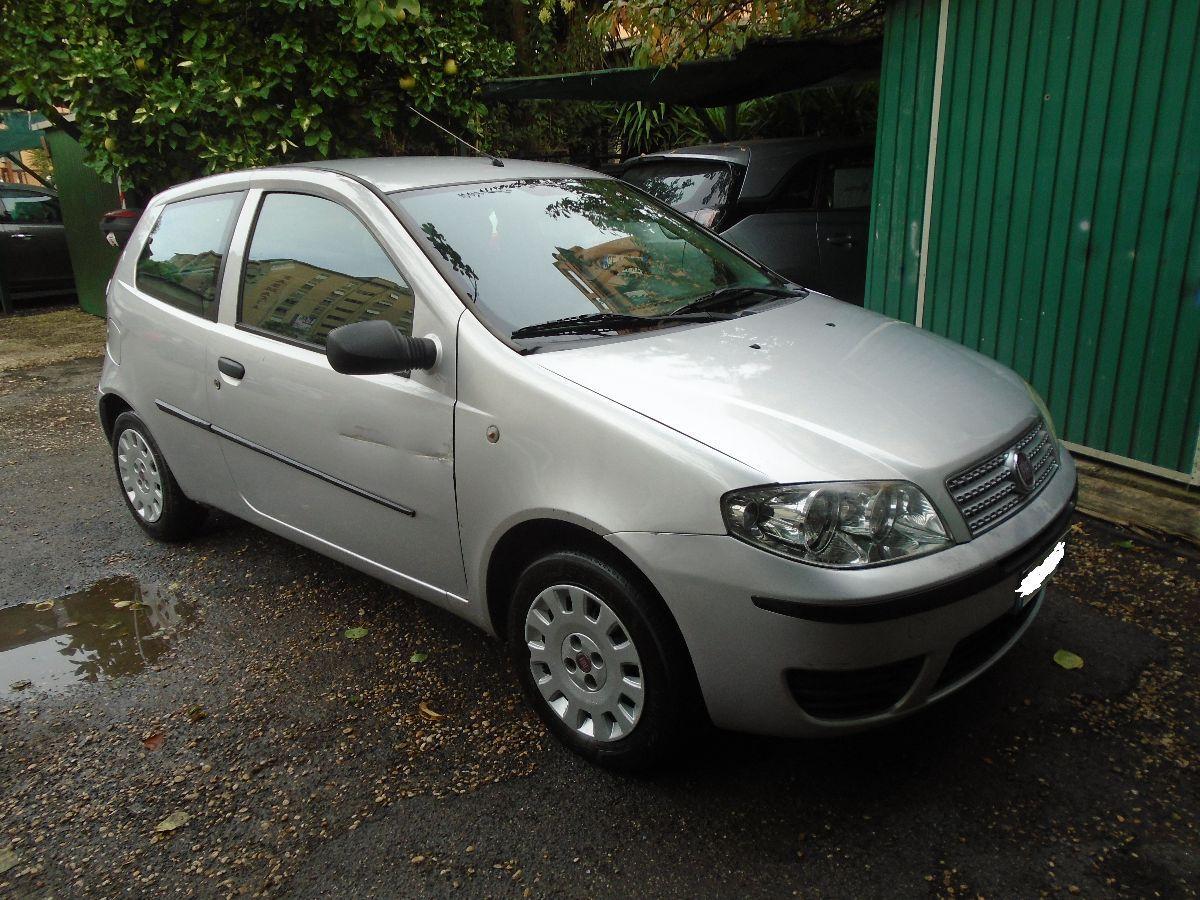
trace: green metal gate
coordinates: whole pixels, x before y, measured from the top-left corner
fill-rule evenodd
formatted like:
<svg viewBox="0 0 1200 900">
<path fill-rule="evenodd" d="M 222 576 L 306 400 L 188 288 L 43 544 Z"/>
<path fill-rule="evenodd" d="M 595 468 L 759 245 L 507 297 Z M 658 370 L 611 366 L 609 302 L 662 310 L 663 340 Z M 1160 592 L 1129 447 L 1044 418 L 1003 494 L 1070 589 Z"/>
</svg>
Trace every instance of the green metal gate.
<svg viewBox="0 0 1200 900">
<path fill-rule="evenodd" d="M 898 0 L 887 8 L 866 306 L 943 334 L 1012 366 L 1046 397 L 1062 437 L 1075 444 L 1172 477 L 1200 482 L 1200 214 L 1200 0 Z"/>
</svg>

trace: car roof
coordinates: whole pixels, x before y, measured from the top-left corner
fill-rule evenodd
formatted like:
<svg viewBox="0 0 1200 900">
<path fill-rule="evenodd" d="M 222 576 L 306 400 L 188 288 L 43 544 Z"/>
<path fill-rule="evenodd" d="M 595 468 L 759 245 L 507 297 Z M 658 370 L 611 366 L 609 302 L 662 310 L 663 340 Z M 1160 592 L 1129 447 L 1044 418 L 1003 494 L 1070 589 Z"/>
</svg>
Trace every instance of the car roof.
<svg viewBox="0 0 1200 900">
<path fill-rule="evenodd" d="M 288 167 L 311 168 L 338 172 L 365 180 L 385 193 L 459 183 L 534 178 L 549 178 L 608 177 L 589 169 L 561 164 L 503 158 L 503 166 L 496 166 L 488 157 L 426 156 L 344 159 L 292 164 Z"/>
<path fill-rule="evenodd" d="M 635 157 L 626 163 L 626 168 L 640 163 L 677 159 L 696 159 L 720 161 L 741 165 L 746 168 L 739 199 L 760 199 L 770 194 L 795 163 L 810 156 L 827 151 L 872 146 L 869 138 L 833 138 L 784 138 L 738 141 L 690 146 Z"/>
<path fill-rule="evenodd" d="M 0 190 L 7 191 L 13 191 L 26 193 L 39 194 L 54 197 L 58 196 L 56 191 L 39 185 L 31 185 L 20 183 L 12 183 L 4 182 L 0 184 Z"/>
</svg>

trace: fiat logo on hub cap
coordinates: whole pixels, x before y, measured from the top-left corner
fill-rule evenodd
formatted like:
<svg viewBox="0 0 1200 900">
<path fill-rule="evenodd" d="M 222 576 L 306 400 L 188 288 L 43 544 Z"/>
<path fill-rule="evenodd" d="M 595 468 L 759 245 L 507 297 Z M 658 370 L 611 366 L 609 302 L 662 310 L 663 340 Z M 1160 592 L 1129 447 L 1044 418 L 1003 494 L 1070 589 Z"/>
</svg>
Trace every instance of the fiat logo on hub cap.
<svg viewBox="0 0 1200 900">
<path fill-rule="evenodd" d="M 1017 490 L 1021 493 L 1027 493 L 1032 490 L 1034 479 L 1034 470 L 1032 462 L 1026 454 L 1017 450 L 1011 450 L 1007 456 L 1005 462 L 1005 467 L 1010 474 Z"/>
<path fill-rule="evenodd" d="M 580 670 L 586 673 L 590 672 L 592 668 L 592 664 L 587 654 L 581 653 L 576 657 L 576 661 Z"/>
</svg>

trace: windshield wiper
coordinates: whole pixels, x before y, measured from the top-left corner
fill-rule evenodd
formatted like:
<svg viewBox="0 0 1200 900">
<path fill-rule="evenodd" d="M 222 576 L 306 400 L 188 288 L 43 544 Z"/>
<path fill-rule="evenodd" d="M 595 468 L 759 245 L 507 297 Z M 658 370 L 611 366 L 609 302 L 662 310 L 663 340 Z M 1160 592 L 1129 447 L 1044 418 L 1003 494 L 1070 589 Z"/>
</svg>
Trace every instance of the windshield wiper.
<svg viewBox="0 0 1200 900">
<path fill-rule="evenodd" d="M 741 302 L 755 295 L 779 298 L 784 297 L 799 297 L 808 293 L 806 289 L 799 287 L 755 286 L 731 285 L 718 288 L 692 300 L 667 315 L 671 317 L 686 316 L 700 311 L 709 312 L 720 310 L 739 310 L 749 305 L 754 305 L 758 300 L 748 304 Z"/>
<path fill-rule="evenodd" d="M 641 316 L 627 313 L 601 312 L 566 317 L 519 328 L 510 333 L 513 339 L 542 336 L 599 333 L 608 332 L 624 327 L 642 327 L 661 323 L 669 319 L 674 322 L 684 319 L 711 321 L 732 318 L 729 314 L 705 311 L 679 316 L 677 311 L 668 315 L 650 316 Z"/>
</svg>

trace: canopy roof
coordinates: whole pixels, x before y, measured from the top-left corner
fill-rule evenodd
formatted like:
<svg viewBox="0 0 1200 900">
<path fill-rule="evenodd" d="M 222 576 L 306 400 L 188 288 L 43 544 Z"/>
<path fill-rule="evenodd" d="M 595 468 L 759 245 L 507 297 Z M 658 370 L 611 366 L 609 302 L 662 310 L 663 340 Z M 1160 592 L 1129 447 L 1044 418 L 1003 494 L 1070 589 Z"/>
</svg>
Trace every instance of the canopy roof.
<svg viewBox="0 0 1200 900">
<path fill-rule="evenodd" d="M 882 54 L 882 40 L 877 38 L 855 43 L 840 43 L 824 40 L 773 40 L 750 43 L 736 55 L 683 63 L 670 68 L 622 68 L 552 75 L 501 79 L 484 84 L 483 97 L 487 101 L 533 99 L 637 101 L 706 107 L 717 107 L 829 82 L 877 77 Z"/>
<path fill-rule="evenodd" d="M 29 149 L 41 147 L 41 133 L 34 127 L 46 122 L 39 114 L 17 111 L 0 112 L 0 155 L 3 155 Z"/>
</svg>

